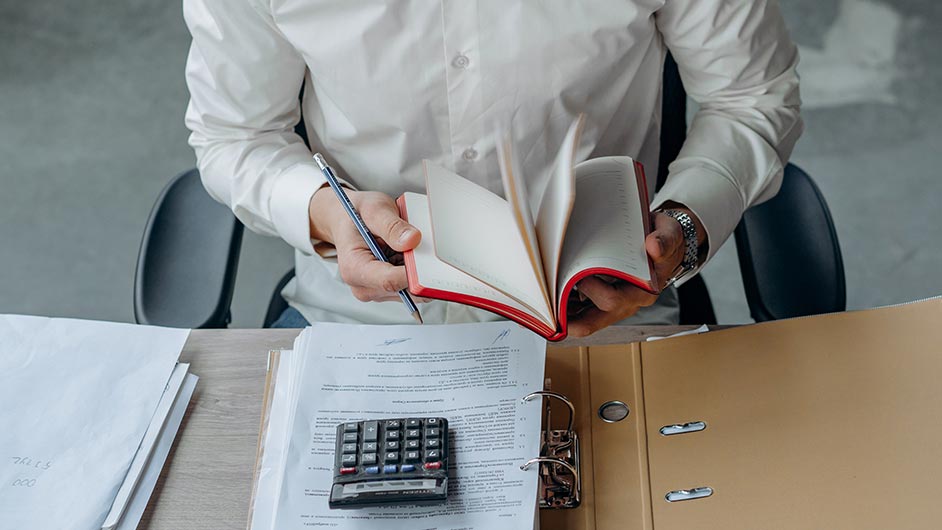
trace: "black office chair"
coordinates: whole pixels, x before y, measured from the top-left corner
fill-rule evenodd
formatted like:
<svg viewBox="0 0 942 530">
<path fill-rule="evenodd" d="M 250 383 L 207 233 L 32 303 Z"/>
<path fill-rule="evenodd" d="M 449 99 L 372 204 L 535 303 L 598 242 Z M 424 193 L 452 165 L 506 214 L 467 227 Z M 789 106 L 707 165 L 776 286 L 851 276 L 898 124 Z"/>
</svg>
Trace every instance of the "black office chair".
<svg viewBox="0 0 942 530">
<path fill-rule="evenodd" d="M 228 208 L 209 196 L 202 184 L 197 169 L 192 169 L 175 177 L 160 194 L 146 224 L 137 263 L 134 292 L 134 312 L 137 323 L 186 328 L 225 328 L 231 320 L 230 309 L 242 241 L 243 227 Z"/>
<path fill-rule="evenodd" d="M 138 323 L 193 328 L 225 328 L 231 320 L 230 309 L 243 229 L 230 210 L 214 201 L 203 188 L 196 168 L 175 176 L 158 198 L 145 229 L 138 260 L 134 294 L 135 319 Z M 840 248 L 827 204 L 816 185 L 806 173 L 790 163 L 786 168 L 781 190 L 774 198 L 747 211 L 735 232 L 742 278 L 751 315 L 757 322 L 845 310 L 846 303 L 845 280 Z M 665 64 L 660 163 L 657 189 L 663 184 L 669 163 L 677 157 L 686 135 L 686 95 L 675 63 L 669 56 Z M 696 276 L 679 288 L 682 324 L 717 323 L 709 294 L 702 277 Z M 279 293 L 295 272 L 290 270 L 280 281 L 271 299 L 262 325 L 269 327 L 288 306 Z M 303 134 L 303 124 L 296 128 Z"/>
</svg>

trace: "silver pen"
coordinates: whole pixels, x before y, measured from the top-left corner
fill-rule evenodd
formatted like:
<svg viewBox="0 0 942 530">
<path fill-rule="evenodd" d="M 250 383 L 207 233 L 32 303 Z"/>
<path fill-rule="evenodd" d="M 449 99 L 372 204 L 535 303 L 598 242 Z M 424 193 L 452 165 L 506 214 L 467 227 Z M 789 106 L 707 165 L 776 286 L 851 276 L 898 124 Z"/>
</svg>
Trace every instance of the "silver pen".
<svg viewBox="0 0 942 530">
<path fill-rule="evenodd" d="M 317 165 L 324 175 L 329 185 L 333 190 L 364 240 L 377 260 L 388 263 L 388 260 L 352 203 L 342 188 L 332 169 L 320 153 L 316 153 L 313 157 Z M 423 323 L 419 310 L 406 289 L 397 292 L 412 316 L 419 324 Z"/>
</svg>

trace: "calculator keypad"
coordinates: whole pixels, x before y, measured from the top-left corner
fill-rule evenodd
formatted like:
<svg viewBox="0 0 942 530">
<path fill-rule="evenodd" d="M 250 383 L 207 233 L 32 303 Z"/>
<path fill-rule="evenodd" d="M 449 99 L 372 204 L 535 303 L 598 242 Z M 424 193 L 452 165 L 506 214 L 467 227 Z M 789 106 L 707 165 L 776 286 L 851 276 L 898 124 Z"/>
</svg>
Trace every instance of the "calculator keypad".
<svg viewBox="0 0 942 530">
<path fill-rule="evenodd" d="M 443 418 L 402 418 L 343 423 L 337 426 L 336 456 L 334 462 L 334 479 L 329 501 L 331 508 L 353 508 L 366 505 L 387 504 L 421 504 L 443 502 L 448 492 L 448 421 Z M 427 487 L 430 478 L 434 487 Z M 416 480 L 425 485 L 416 487 Z"/>
<path fill-rule="evenodd" d="M 415 472 L 418 468 L 427 469 L 420 464 L 443 461 L 444 441 L 442 427 L 447 421 L 441 418 L 409 418 L 402 420 L 367 421 L 356 423 L 345 423 L 338 427 L 340 446 L 337 471 L 336 475 L 348 475 L 362 473 L 374 475 L 395 473 L 399 474 Z"/>
</svg>

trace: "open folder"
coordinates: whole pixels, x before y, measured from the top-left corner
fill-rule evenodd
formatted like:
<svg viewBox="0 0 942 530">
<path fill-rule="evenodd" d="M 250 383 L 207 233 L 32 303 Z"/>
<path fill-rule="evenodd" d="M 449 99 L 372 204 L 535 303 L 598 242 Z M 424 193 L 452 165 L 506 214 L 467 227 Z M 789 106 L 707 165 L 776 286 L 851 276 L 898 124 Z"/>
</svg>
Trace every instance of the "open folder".
<svg viewBox="0 0 942 530">
<path fill-rule="evenodd" d="M 539 521 L 542 530 L 839 529 L 937 528 L 942 510 L 934 485 L 942 471 L 942 309 L 942 297 L 894 307 L 785 320 L 651 342 L 587 347 L 550 347 L 545 358 L 545 389 L 521 397 L 529 402 L 542 399 L 546 409 L 538 456 L 521 466 L 539 467 L 536 503 L 541 507 Z M 263 434 L 268 426 L 272 386 L 263 410 Z"/>
<path fill-rule="evenodd" d="M 937 528 L 942 512 L 935 485 L 942 470 L 942 320 L 942 297 L 900 306 L 779 321 L 654 342 L 583 348 L 549 348 L 545 373 L 554 391 L 569 397 L 575 408 L 573 428 L 581 439 L 581 504 L 573 509 L 541 510 L 541 528 L 598 530 L 763 529 L 838 529 Z M 599 414 L 611 402 L 623 402 L 630 413 L 621 421 L 607 422 Z M 554 429 L 565 429 L 566 414 L 554 414 Z"/>
</svg>

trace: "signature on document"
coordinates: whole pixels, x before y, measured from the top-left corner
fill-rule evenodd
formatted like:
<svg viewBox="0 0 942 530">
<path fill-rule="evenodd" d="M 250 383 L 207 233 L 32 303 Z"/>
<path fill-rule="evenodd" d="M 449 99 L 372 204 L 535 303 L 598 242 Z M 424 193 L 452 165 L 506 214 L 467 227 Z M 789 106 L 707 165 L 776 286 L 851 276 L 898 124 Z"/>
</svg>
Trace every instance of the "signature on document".
<svg viewBox="0 0 942 530">
<path fill-rule="evenodd" d="M 508 329 L 504 329 L 497 335 L 492 343 L 492 345 L 502 340 L 508 336 L 510 332 L 510 330 Z"/>
<path fill-rule="evenodd" d="M 403 338 L 387 339 L 382 343 L 377 346 L 389 346 L 406 342 L 412 339 L 410 338 Z"/>
</svg>

